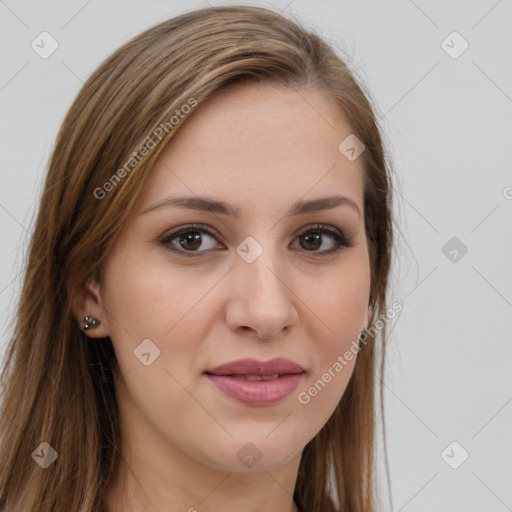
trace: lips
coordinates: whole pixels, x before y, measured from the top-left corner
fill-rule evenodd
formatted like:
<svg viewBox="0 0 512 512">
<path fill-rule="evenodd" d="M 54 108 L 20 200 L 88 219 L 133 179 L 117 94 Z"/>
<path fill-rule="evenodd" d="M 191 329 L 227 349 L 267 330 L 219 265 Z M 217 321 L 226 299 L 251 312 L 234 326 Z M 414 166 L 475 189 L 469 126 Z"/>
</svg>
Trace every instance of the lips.
<svg viewBox="0 0 512 512">
<path fill-rule="evenodd" d="M 250 406 L 267 406 L 276 404 L 288 396 L 295 390 L 304 374 L 304 369 L 298 364 L 283 358 L 277 358 L 266 362 L 259 361 L 252 359 L 243 359 L 227 363 L 205 372 L 208 380 L 214 384 L 216 388 L 231 398 Z"/>
<path fill-rule="evenodd" d="M 270 380 L 269 377 L 278 378 L 275 376 L 281 376 L 289 374 L 297 374 L 305 372 L 302 366 L 294 362 L 284 358 L 277 358 L 264 362 L 253 359 L 246 358 L 226 363 L 205 372 L 212 375 L 231 376 L 242 378 L 250 376 L 250 380 Z"/>
</svg>

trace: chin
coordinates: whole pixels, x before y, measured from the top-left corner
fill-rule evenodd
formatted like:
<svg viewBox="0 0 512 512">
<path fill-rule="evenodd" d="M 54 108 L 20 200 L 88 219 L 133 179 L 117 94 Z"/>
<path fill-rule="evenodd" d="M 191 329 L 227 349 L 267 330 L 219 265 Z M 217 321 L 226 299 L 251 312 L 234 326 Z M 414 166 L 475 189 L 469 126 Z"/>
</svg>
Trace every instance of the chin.
<svg viewBox="0 0 512 512">
<path fill-rule="evenodd" d="M 260 432 L 258 439 L 252 438 L 246 435 L 245 438 L 231 439 L 227 445 L 223 446 L 217 445 L 217 450 L 213 453 L 205 454 L 208 459 L 207 464 L 220 470 L 238 473 L 244 473 L 266 471 L 273 471 L 284 465 L 301 453 L 302 446 L 296 445 L 284 445 L 281 439 L 270 440 L 263 437 Z"/>
</svg>

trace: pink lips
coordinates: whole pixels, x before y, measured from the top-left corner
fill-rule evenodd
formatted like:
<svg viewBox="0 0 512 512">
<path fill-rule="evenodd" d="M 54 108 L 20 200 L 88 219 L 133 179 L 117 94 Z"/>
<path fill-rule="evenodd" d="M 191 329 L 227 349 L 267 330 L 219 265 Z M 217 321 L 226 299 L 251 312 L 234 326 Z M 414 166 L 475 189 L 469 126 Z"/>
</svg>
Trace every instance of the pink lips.
<svg viewBox="0 0 512 512">
<path fill-rule="evenodd" d="M 258 406 L 272 405 L 282 400 L 295 390 L 304 373 L 304 369 L 298 364 L 283 358 L 276 358 L 266 362 L 258 361 L 254 359 L 242 359 L 227 363 L 205 372 L 209 380 L 215 384 L 217 388 L 229 396 L 249 405 Z"/>
</svg>

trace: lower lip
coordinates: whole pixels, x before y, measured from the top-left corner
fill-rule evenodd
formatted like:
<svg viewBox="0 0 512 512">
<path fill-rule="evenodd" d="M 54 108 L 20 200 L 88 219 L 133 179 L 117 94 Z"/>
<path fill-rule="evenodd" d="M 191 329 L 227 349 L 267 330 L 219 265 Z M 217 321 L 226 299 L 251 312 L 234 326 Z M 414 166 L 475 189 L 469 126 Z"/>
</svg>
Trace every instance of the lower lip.
<svg viewBox="0 0 512 512">
<path fill-rule="evenodd" d="M 206 374 L 210 381 L 214 383 L 218 388 L 227 395 L 243 403 L 253 406 L 265 406 L 274 404 L 279 402 L 291 394 L 297 387 L 304 373 L 297 374 L 287 374 L 277 379 L 253 381 L 229 376 L 223 376 Z"/>
</svg>

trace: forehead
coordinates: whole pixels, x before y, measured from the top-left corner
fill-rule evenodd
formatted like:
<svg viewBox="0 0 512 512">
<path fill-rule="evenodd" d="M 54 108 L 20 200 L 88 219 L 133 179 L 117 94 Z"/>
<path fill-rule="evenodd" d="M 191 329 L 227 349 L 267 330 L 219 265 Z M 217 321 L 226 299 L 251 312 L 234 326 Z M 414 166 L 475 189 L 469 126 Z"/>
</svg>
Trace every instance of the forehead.
<svg viewBox="0 0 512 512">
<path fill-rule="evenodd" d="M 215 196 L 230 202 L 245 202 L 258 201 L 260 205 L 267 204 L 272 200 L 288 204 L 303 196 L 342 192 L 363 207 L 362 158 L 350 162 L 338 149 L 339 143 L 351 133 L 351 128 L 333 99 L 318 91 L 279 86 L 265 82 L 253 82 L 230 87 L 211 98 L 193 112 L 161 154 L 150 174 L 139 203 L 142 208 L 152 201 L 157 201 L 170 192 Z"/>
</svg>

